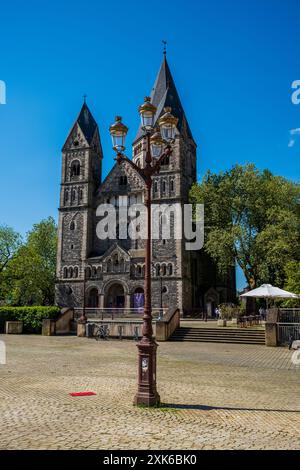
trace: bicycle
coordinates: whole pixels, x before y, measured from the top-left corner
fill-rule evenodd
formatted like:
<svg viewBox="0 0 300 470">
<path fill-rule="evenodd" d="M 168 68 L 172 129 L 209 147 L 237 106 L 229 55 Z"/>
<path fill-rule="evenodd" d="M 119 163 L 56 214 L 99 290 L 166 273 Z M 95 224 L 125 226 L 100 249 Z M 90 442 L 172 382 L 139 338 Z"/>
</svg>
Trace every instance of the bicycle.
<svg viewBox="0 0 300 470">
<path fill-rule="evenodd" d="M 102 339 L 105 340 L 107 340 L 109 336 L 109 331 L 110 331 L 107 325 L 101 325 L 99 326 L 95 325 L 94 335 L 96 340 L 98 341 Z"/>
</svg>

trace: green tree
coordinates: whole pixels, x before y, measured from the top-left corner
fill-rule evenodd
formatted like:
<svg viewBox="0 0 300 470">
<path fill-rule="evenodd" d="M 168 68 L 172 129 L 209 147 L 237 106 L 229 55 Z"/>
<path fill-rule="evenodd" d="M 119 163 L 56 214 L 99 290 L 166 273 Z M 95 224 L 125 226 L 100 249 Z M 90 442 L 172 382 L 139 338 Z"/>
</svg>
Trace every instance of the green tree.
<svg viewBox="0 0 300 470">
<path fill-rule="evenodd" d="M 0 273 L 2 273 L 19 248 L 21 244 L 22 240 L 20 234 L 16 233 L 12 228 L 5 225 L 1 225 L 0 228 Z"/>
<path fill-rule="evenodd" d="M 260 171 L 251 164 L 234 166 L 231 170 L 219 174 L 207 173 L 200 184 L 193 185 L 190 194 L 192 203 L 204 203 L 205 211 L 205 242 L 204 249 L 217 263 L 220 272 L 224 274 L 233 263 L 237 263 L 243 271 L 249 287 L 253 288 L 266 281 L 281 287 L 284 283 L 285 275 L 285 268 L 288 262 L 299 258 L 299 206 L 300 186 L 286 179 L 272 174 L 269 170 Z"/>
<path fill-rule="evenodd" d="M 300 295 L 300 260 L 295 260 L 288 263 L 285 268 L 286 280 L 284 288 L 288 291 Z M 300 299 L 290 299 L 282 302 L 282 305 L 286 307 L 299 307 L 300 303 Z"/>
<path fill-rule="evenodd" d="M 28 233 L 26 243 L 20 247 L 14 258 L 10 261 L 6 274 L 6 285 L 11 287 L 6 288 L 7 302 L 16 305 L 52 305 L 54 301 L 55 273 L 56 259 L 57 230 L 54 219 L 50 217 L 33 226 L 32 230 Z"/>
</svg>

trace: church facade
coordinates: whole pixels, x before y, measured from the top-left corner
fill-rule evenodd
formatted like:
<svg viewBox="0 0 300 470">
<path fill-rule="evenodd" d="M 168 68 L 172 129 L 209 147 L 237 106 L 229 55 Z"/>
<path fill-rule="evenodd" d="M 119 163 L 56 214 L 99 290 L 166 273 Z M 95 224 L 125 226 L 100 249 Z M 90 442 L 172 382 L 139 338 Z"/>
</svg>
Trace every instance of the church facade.
<svg viewBox="0 0 300 470">
<path fill-rule="evenodd" d="M 100 204 L 112 204 L 118 213 L 123 204 L 143 203 L 144 197 L 144 182 L 141 176 L 128 162 L 117 163 L 102 182 L 102 168 L 103 154 L 98 126 L 85 102 L 62 149 L 62 165 L 58 236 L 56 302 L 60 307 L 79 307 L 85 306 L 93 308 L 125 308 L 130 312 L 141 306 L 143 301 L 145 242 L 142 238 L 135 240 L 129 238 L 119 239 L 117 232 L 116 239 L 99 239 L 95 230 L 100 219 L 95 212 Z M 179 308 L 184 315 L 192 311 L 205 311 L 210 315 L 217 304 L 235 300 L 235 270 L 222 277 L 218 276 L 214 263 L 202 250 L 188 252 L 185 248 L 185 241 L 172 238 L 152 241 L 152 308 Z M 152 194 L 153 202 L 168 205 L 176 203 L 182 206 L 188 202 L 189 189 L 196 180 L 196 146 L 167 61 L 165 54 L 151 94 L 151 101 L 157 108 L 156 121 L 161 116 L 165 107 L 172 107 L 172 112 L 178 119 L 177 132 L 172 155 L 164 160 L 159 175 L 153 177 Z M 140 128 L 132 145 L 132 161 L 141 168 L 145 163 L 145 140 Z M 171 215 L 169 222 L 172 230 L 174 222 Z"/>
</svg>

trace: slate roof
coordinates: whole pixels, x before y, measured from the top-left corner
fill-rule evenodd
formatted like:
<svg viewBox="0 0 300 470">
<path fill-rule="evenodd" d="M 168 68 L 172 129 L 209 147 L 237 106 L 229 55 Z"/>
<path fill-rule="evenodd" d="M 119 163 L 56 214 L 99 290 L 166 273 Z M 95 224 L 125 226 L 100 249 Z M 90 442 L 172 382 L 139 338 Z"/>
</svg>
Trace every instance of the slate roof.
<svg viewBox="0 0 300 470">
<path fill-rule="evenodd" d="M 163 113 L 163 108 L 169 106 L 172 108 L 172 112 L 178 119 L 178 129 L 180 133 L 184 124 L 187 130 L 188 135 L 193 141 L 193 137 L 189 126 L 177 91 L 169 66 L 165 54 L 162 63 L 153 87 L 151 94 L 151 101 L 157 108 L 157 112 L 155 118 L 155 122 Z M 136 136 L 135 141 L 139 139 L 142 135 L 141 125 Z"/>
<path fill-rule="evenodd" d="M 81 129 L 88 143 L 91 144 L 92 140 L 92 139 L 97 128 L 97 124 L 90 111 L 86 103 L 84 103 L 82 107 L 76 122 L 77 122 Z"/>
</svg>

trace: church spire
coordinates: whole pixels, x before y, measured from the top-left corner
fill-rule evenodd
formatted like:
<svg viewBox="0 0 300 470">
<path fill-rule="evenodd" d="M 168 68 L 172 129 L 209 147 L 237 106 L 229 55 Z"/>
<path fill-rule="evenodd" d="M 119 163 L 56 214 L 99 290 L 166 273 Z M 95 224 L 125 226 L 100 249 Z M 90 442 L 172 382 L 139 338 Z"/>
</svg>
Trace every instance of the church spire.
<svg viewBox="0 0 300 470">
<path fill-rule="evenodd" d="M 193 137 L 186 118 L 172 75 L 167 61 L 165 48 L 163 54 L 163 59 L 157 76 L 150 95 L 152 104 L 157 107 L 157 111 L 155 119 L 156 121 L 162 114 L 165 107 L 172 107 L 172 114 L 178 118 L 178 129 L 180 133 L 184 125 L 188 135 L 193 141 Z M 138 140 L 142 135 L 142 129 L 140 128 L 135 140 Z"/>
<path fill-rule="evenodd" d="M 86 103 L 86 94 L 84 97 L 84 102 L 76 122 L 77 122 L 85 137 L 88 143 L 91 144 L 92 140 L 93 137 L 97 128 L 97 124 L 90 111 Z"/>
<path fill-rule="evenodd" d="M 66 142 L 64 146 L 65 147 L 69 141 L 70 137 L 73 133 L 76 127 L 79 126 L 88 145 L 90 146 L 96 131 L 98 131 L 98 126 L 93 116 L 86 103 L 86 95 L 83 95 L 84 101 L 79 114 L 67 138 Z"/>
</svg>

